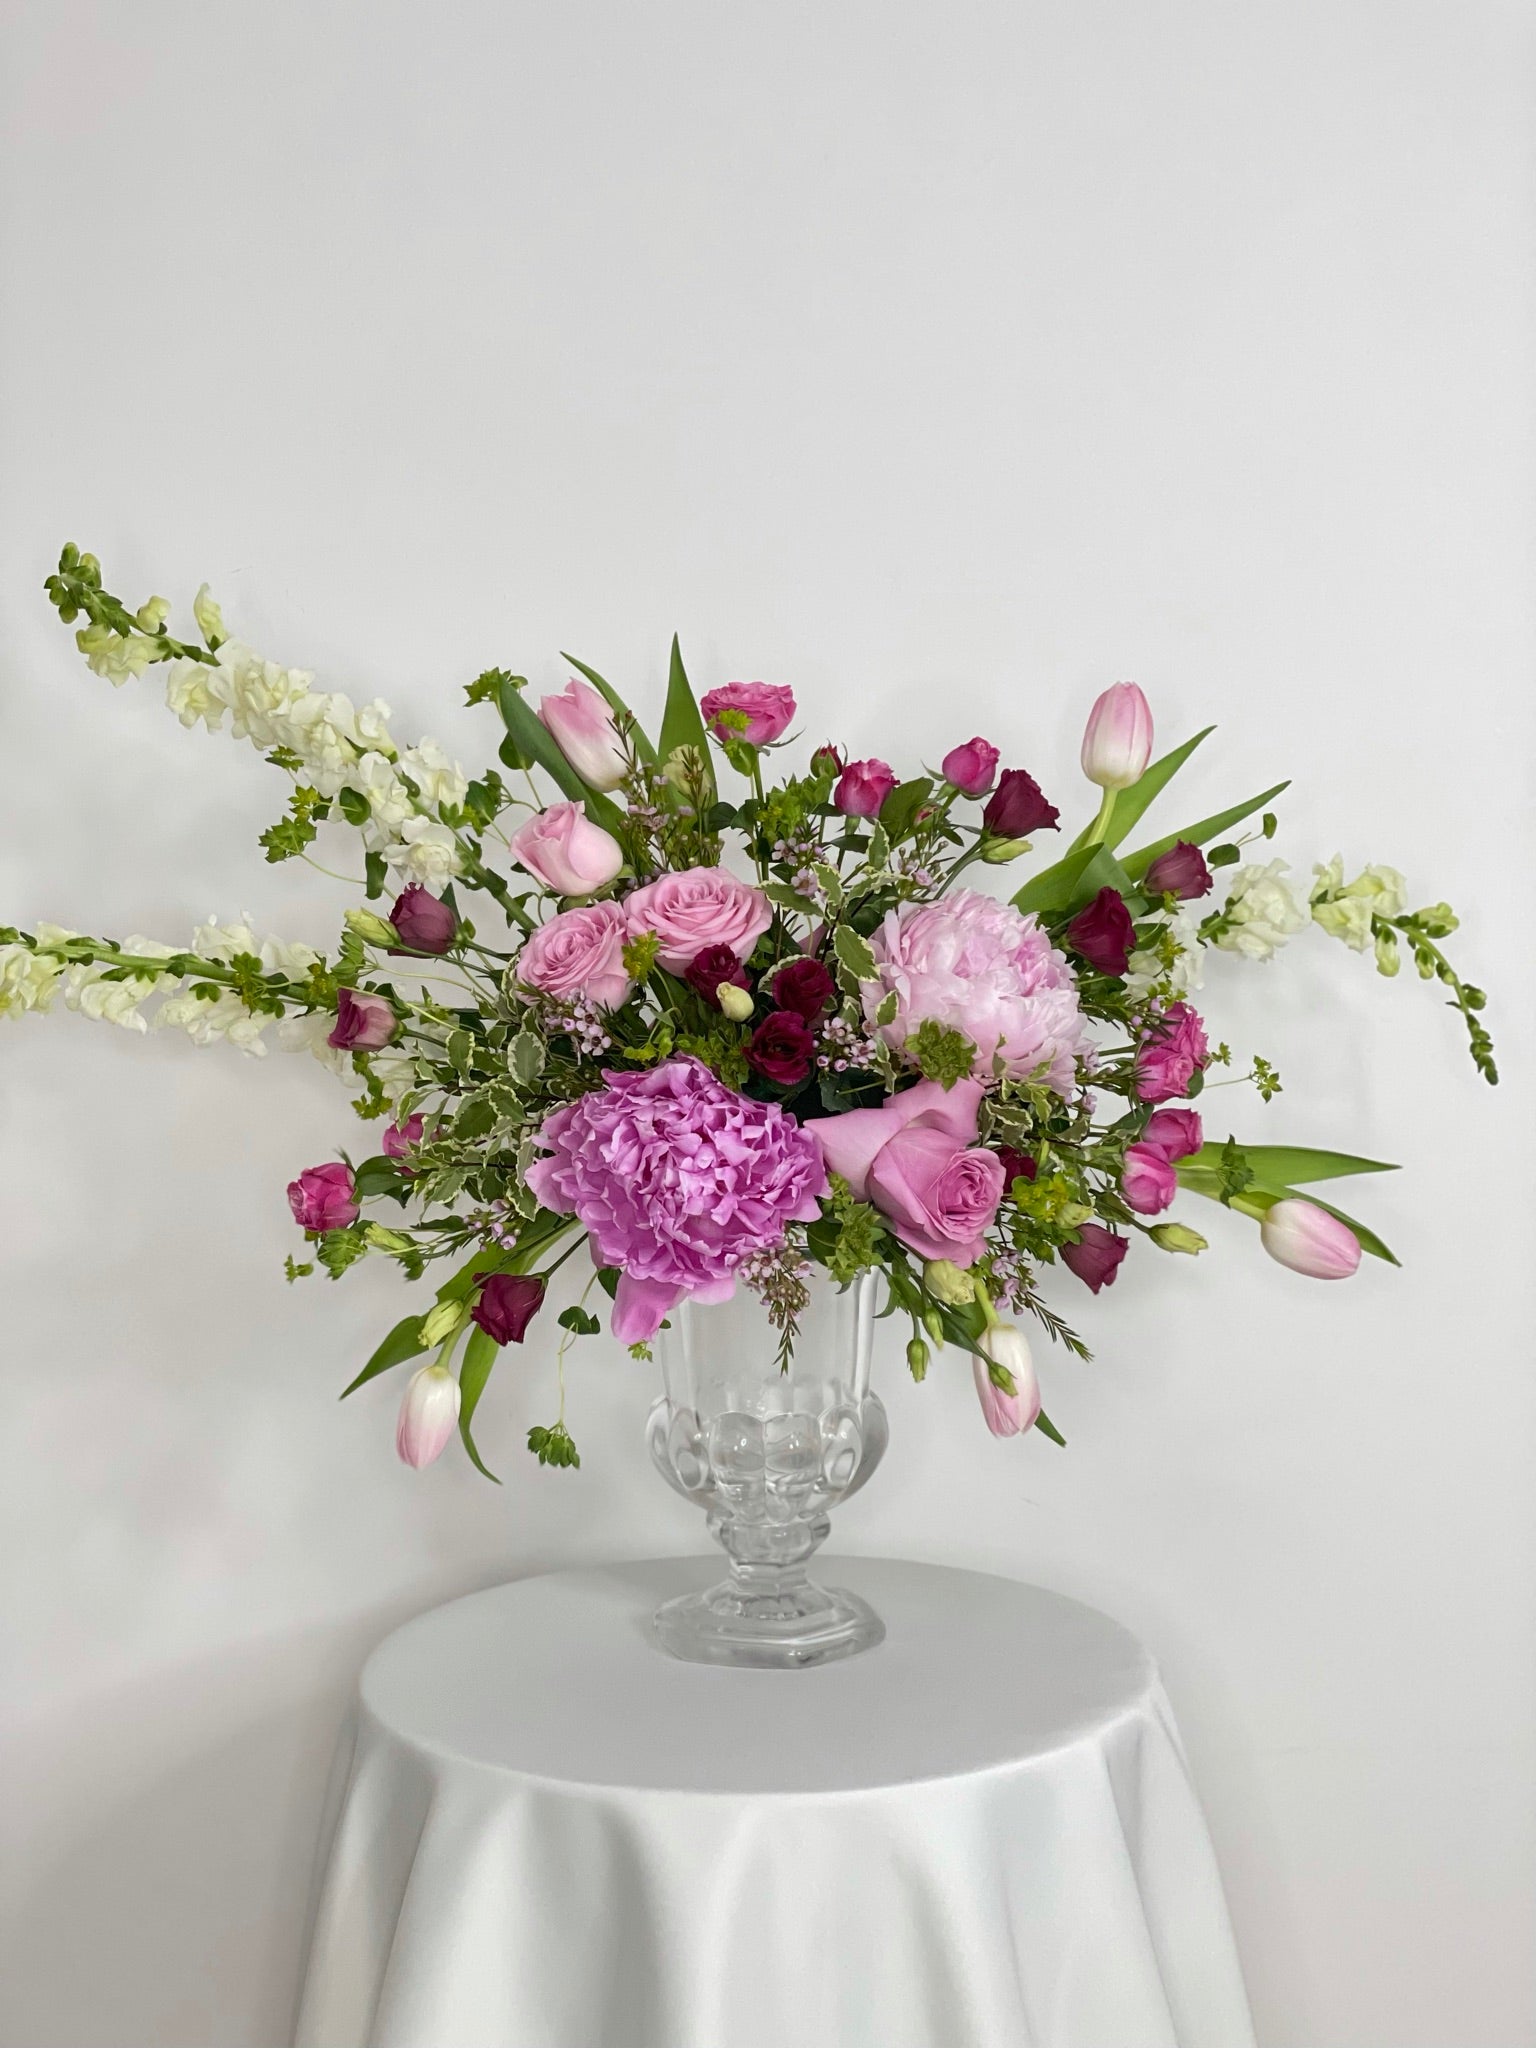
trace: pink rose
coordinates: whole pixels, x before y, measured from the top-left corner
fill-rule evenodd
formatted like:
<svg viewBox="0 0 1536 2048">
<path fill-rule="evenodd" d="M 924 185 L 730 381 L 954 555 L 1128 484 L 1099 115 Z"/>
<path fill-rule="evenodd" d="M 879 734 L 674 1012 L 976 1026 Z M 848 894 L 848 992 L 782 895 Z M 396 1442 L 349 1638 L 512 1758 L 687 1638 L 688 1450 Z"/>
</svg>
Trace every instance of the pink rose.
<svg viewBox="0 0 1536 2048">
<path fill-rule="evenodd" d="M 631 937 L 651 931 L 660 940 L 659 963 L 670 972 L 681 976 L 699 953 L 712 946 L 726 946 L 743 962 L 772 921 L 772 911 L 766 896 L 721 867 L 697 867 L 663 875 L 633 892 L 623 905 Z"/>
<path fill-rule="evenodd" d="M 634 985 L 623 963 L 622 949 L 629 931 L 623 906 L 606 901 L 563 910 L 527 938 L 516 964 L 517 978 L 526 986 L 552 996 L 582 998 L 603 1009 L 616 1009 L 627 999 Z"/>
<path fill-rule="evenodd" d="M 943 758 L 940 768 L 945 780 L 964 795 L 975 798 L 990 792 L 996 777 L 1000 756 L 997 747 L 978 737 L 952 749 Z"/>
<path fill-rule="evenodd" d="M 947 1091 L 937 1082 L 925 1079 L 876 1108 L 853 1110 L 834 1117 L 810 1120 L 804 1127 L 818 1138 L 827 1167 L 846 1179 L 856 1199 L 871 1201 L 890 1221 L 900 1241 L 924 1258 L 948 1259 L 965 1268 L 978 1260 L 1004 1190 L 1004 1169 L 995 1152 L 975 1147 L 982 1083 L 963 1079 Z"/>
<path fill-rule="evenodd" d="M 1146 1034 L 1135 1058 L 1136 1090 L 1143 1101 L 1158 1103 L 1187 1093 L 1194 1074 L 1204 1066 L 1208 1057 L 1208 1043 L 1201 1018 L 1189 1004 L 1175 1000 L 1159 1016 L 1148 1020 Z"/>
<path fill-rule="evenodd" d="M 397 1118 L 384 1132 L 381 1141 L 381 1149 L 384 1156 L 397 1161 L 406 1157 L 414 1146 L 421 1141 L 424 1129 L 424 1118 L 418 1111 L 402 1124 Z"/>
<path fill-rule="evenodd" d="M 342 1162 L 332 1162 L 304 1170 L 286 1189 L 294 1220 L 306 1231 L 325 1232 L 348 1227 L 357 1220 L 360 1210 L 351 1169 Z"/>
<path fill-rule="evenodd" d="M 887 763 L 875 758 L 849 762 L 840 775 L 833 792 L 833 804 L 843 815 L 868 818 L 876 816 L 886 800 L 897 786 L 897 778 Z"/>
<path fill-rule="evenodd" d="M 570 766 L 588 787 L 602 792 L 617 788 L 623 780 L 628 766 L 610 707 L 593 685 L 573 677 L 562 692 L 541 698 L 537 714 L 554 739 Z"/>
<path fill-rule="evenodd" d="M 531 817 L 511 835 L 509 846 L 515 860 L 555 893 L 566 896 L 588 896 L 613 881 L 623 868 L 623 852 L 611 834 L 590 822 L 580 804 L 566 801 Z"/>
<path fill-rule="evenodd" d="M 786 686 L 766 684 L 760 681 L 736 681 L 706 692 L 700 702 L 700 712 L 707 729 L 722 743 L 741 742 L 755 746 L 769 745 L 779 739 L 795 716 L 796 704 L 792 690 Z"/>
<path fill-rule="evenodd" d="M 1134 1143 L 1126 1149 L 1121 1185 L 1121 1192 L 1128 1206 L 1142 1214 L 1155 1214 L 1166 1208 L 1173 1199 L 1178 1184 L 1174 1165 L 1162 1151 L 1146 1144 Z"/>
<path fill-rule="evenodd" d="M 397 1019 L 389 1002 L 380 996 L 343 988 L 338 991 L 337 1021 L 326 1041 L 333 1048 L 358 1051 L 376 1050 L 388 1044 L 397 1030 Z"/>
<path fill-rule="evenodd" d="M 1142 1146 L 1157 1150 L 1168 1160 L 1175 1161 L 1201 1151 L 1204 1142 L 1202 1119 L 1196 1110 L 1184 1108 L 1163 1108 L 1155 1111 L 1148 1121 L 1139 1141 Z"/>
</svg>

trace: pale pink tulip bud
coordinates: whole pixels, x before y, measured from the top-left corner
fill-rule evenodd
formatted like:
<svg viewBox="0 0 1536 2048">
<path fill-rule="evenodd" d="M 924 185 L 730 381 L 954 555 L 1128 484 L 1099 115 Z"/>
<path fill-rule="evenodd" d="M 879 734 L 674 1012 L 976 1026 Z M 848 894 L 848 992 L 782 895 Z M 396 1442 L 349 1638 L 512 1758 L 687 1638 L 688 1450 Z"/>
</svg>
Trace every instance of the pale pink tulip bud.
<svg viewBox="0 0 1536 2048">
<path fill-rule="evenodd" d="M 1152 755 L 1153 723 L 1150 707 L 1141 689 L 1133 683 L 1117 683 L 1100 695 L 1090 713 L 1082 745 L 1081 764 L 1087 779 L 1104 789 L 1117 790 L 1134 784 L 1145 770 Z"/>
<path fill-rule="evenodd" d="M 628 768 L 618 736 L 612 711 L 599 692 L 588 683 L 573 677 L 563 692 L 542 697 L 537 714 L 576 773 L 589 788 L 605 792 L 619 786 Z"/>
<path fill-rule="evenodd" d="M 1361 1245 L 1351 1229 L 1318 1205 L 1300 1198 L 1287 1198 L 1273 1204 L 1261 1219 L 1261 1240 L 1266 1251 L 1281 1264 L 1304 1275 L 1321 1279 L 1340 1279 L 1353 1275 L 1361 1259 Z"/>
<path fill-rule="evenodd" d="M 421 1367 L 409 1380 L 397 1423 L 396 1447 L 400 1460 L 420 1470 L 440 1456 L 456 1427 L 461 1397 L 459 1382 L 452 1372 L 440 1364 L 434 1363 Z"/>
<path fill-rule="evenodd" d="M 1011 1393 L 993 1383 L 985 1360 L 973 1357 L 974 1382 L 988 1429 L 997 1437 L 1013 1436 L 1032 1427 L 1040 1411 L 1041 1398 L 1028 1343 L 1023 1333 L 1014 1326 L 998 1324 L 983 1332 L 977 1343 L 993 1363 L 1004 1368 L 1012 1378 L 1014 1389 Z"/>
</svg>

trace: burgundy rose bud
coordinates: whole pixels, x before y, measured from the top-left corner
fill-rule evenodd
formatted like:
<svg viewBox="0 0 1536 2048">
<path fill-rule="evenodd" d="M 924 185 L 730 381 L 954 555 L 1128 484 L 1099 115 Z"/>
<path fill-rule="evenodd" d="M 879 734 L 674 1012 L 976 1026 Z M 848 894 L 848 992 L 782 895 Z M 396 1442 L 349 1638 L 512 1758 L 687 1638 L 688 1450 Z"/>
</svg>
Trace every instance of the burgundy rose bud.
<svg viewBox="0 0 1536 2048">
<path fill-rule="evenodd" d="M 457 933 L 458 919 L 448 905 L 418 884 L 411 884 L 398 897 L 390 914 L 390 921 L 401 940 L 403 949 L 429 954 L 447 953 Z"/>
<path fill-rule="evenodd" d="M 1000 1145 L 993 1147 L 1003 1165 L 1006 1184 L 1010 1186 L 1019 1177 L 1031 1183 L 1036 1179 L 1038 1169 L 1036 1160 L 1031 1156 L 1012 1147 Z"/>
<path fill-rule="evenodd" d="M 1213 875 L 1200 849 L 1191 842 L 1179 841 L 1151 863 L 1143 880 L 1147 893 L 1152 896 L 1170 894 L 1185 900 L 1193 900 L 1208 894 L 1213 885 Z"/>
<path fill-rule="evenodd" d="M 338 991 L 337 1021 L 326 1042 L 334 1048 L 361 1051 L 378 1049 L 390 1043 L 397 1028 L 397 1019 L 389 1001 L 377 995 L 343 988 Z"/>
<path fill-rule="evenodd" d="M 767 1079 L 784 1086 L 791 1086 L 805 1079 L 810 1070 L 815 1044 L 813 1033 L 804 1018 L 790 1011 L 780 1010 L 772 1013 L 757 1027 L 747 1048 L 747 1058 L 750 1065 Z"/>
<path fill-rule="evenodd" d="M 1011 769 L 1003 772 L 983 812 L 983 826 L 989 834 L 1002 839 L 1018 839 L 1043 829 L 1059 829 L 1059 811 L 1045 797 L 1038 784 L 1025 770 Z"/>
<path fill-rule="evenodd" d="M 1113 887 L 1106 887 L 1066 925 L 1066 939 L 1075 951 L 1092 966 L 1107 974 L 1120 975 L 1125 972 L 1135 943 L 1134 927 L 1122 897 Z"/>
<path fill-rule="evenodd" d="M 492 1274 L 483 1281 L 479 1297 L 471 1311 L 472 1320 L 500 1347 L 512 1342 L 522 1343 L 528 1325 L 541 1306 L 545 1295 L 546 1280 L 540 1275 Z"/>
<path fill-rule="evenodd" d="M 1068 1269 L 1095 1293 L 1113 1282 L 1129 1247 L 1127 1240 L 1090 1221 L 1078 1227 L 1078 1243 L 1061 1245 L 1061 1259 Z"/>
<path fill-rule="evenodd" d="M 286 1189 L 294 1220 L 306 1231 L 321 1233 L 346 1228 L 356 1221 L 360 1212 L 352 1170 L 342 1162 L 330 1162 L 303 1171 Z"/>
<path fill-rule="evenodd" d="M 886 800 L 897 786 L 897 778 L 887 763 L 875 757 L 859 761 L 850 761 L 843 770 L 833 792 L 833 805 L 843 815 L 856 817 L 875 817 Z"/>
<path fill-rule="evenodd" d="M 811 761 L 812 769 L 818 774 L 837 775 L 841 773 L 845 764 L 841 751 L 831 743 L 824 743 L 814 751 Z"/>
<path fill-rule="evenodd" d="M 703 949 L 685 969 L 683 978 L 712 1008 L 721 1009 L 717 991 L 722 983 L 742 988 L 749 988 L 749 981 L 740 959 L 729 945 L 717 944 Z"/>
<path fill-rule="evenodd" d="M 993 786 L 1000 758 L 998 749 L 982 738 L 977 737 L 949 751 L 943 758 L 941 771 L 946 781 L 966 796 L 976 798 L 986 794 Z"/>
<path fill-rule="evenodd" d="M 817 959 L 801 958 L 789 962 L 778 971 L 772 982 L 772 998 L 778 1010 L 795 1013 L 810 1023 L 817 1021 L 824 1013 L 834 996 L 835 986 L 832 976 Z"/>
</svg>

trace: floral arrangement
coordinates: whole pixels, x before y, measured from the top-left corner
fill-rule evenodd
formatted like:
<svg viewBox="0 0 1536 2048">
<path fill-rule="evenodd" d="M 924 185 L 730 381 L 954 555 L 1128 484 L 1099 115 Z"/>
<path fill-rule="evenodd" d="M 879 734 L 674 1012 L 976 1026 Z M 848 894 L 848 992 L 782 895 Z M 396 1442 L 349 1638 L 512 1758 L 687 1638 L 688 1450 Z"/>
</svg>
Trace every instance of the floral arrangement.
<svg viewBox="0 0 1536 2048">
<path fill-rule="evenodd" d="M 46 588 L 92 669 L 117 685 L 164 664 L 166 702 L 183 723 L 249 740 L 292 785 L 285 816 L 261 837 L 268 861 L 304 859 L 326 820 L 352 827 L 362 846 L 361 896 L 329 957 L 234 924 L 200 926 L 189 945 L 0 928 L 0 1015 L 65 1005 L 133 1031 L 173 1028 L 259 1056 L 272 1033 L 353 1079 L 374 1146 L 300 1171 L 287 1194 L 309 1249 L 289 1278 L 383 1256 L 413 1279 L 450 1265 L 433 1303 L 398 1322 L 346 1391 L 415 1358 L 396 1437 L 401 1458 L 425 1466 L 455 1431 L 482 1471 L 471 1422 L 501 1347 L 522 1342 L 558 1268 L 585 1246 L 594 1270 L 580 1300 L 562 1312 L 560 1419 L 528 1438 L 542 1463 L 579 1463 L 564 1417 L 564 1349 L 599 1328 L 591 1288 L 610 1297 L 612 1333 L 639 1357 L 676 1305 L 752 1290 L 788 1355 L 817 1269 L 841 1286 L 875 1268 L 920 1380 L 937 1344 L 969 1355 L 986 1424 L 1001 1437 L 1034 1427 L 1054 1438 L 1020 1319 L 1088 1355 L 1041 1287 L 1055 1266 L 1097 1294 L 1135 1246 L 1195 1255 L 1204 1238 L 1165 1213 L 1182 1189 L 1254 1218 L 1266 1252 L 1300 1274 L 1338 1280 L 1389 1249 L 1364 1225 L 1302 1188 L 1383 1165 L 1342 1153 L 1208 1136 L 1199 1102 L 1231 1059 L 1192 1004 L 1209 947 L 1263 962 L 1310 924 L 1396 975 L 1404 952 L 1462 1015 L 1478 1070 L 1496 1080 L 1481 991 L 1460 979 L 1441 948 L 1458 921 L 1443 902 L 1412 911 L 1394 868 L 1320 863 L 1306 889 L 1267 851 L 1284 783 L 1123 852 L 1146 813 L 1212 728 L 1154 760 L 1152 712 L 1136 685 L 1117 682 L 1092 706 L 1081 755 L 1098 810 L 1060 852 L 1058 806 L 985 738 L 955 744 L 935 768 L 907 775 L 824 742 L 791 767 L 796 698 L 785 685 L 730 681 L 695 698 L 674 640 L 666 701 L 654 740 L 608 681 L 587 666 L 532 708 L 525 679 L 493 668 L 466 691 L 501 719 L 498 766 L 471 779 L 433 740 L 397 741 L 384 704 L 358 705 L 232 640 L 205 585 L 193 605 L 200 640 L 173 638 L 161 597 L 133 609 L 104 590 L 97 560 L 68 546 Z M 1049 834 L 1052 849 L 1005 902 L 971 884 L 1025 860 Z M 1258 1056 L 1242 1072 L 1267 1103 L 1282 1084 Z"/>
</svg>

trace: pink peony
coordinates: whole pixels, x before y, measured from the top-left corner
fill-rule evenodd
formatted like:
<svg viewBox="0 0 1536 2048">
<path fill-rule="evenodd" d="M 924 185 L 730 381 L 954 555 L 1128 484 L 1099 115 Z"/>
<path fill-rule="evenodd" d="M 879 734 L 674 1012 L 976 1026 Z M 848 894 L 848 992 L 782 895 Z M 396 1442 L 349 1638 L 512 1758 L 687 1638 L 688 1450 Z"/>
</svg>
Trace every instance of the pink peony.
<svg viewBox="0 0 1536 2048">
<path fill-rule="evenodd" d="M 868 818 L 877 816 L 884 803 L 897 786 L 897 778 L 887 762 L 874 758 L 850 762 L 842 770 L 831 798 L 835 807 L 843 815 Z"/>
<path fill-rule="evenodd" d="M 395 1035 L 397 1024 L 396 1014 L 385 997 L 343 988 L 338 991 L 337 1021 L 326 1041 L 330 1046 L 339 1049 L 361 1051 L 376 1050 L 388 1044 Z"/>
<path fill-rule="evenodd" d="M 597 690 L 585 680 L 571 678 L 564 691 L 541 698 L 537 714 L 573 770 L 589 788 L 605 792 L 620 786 L 629 768 L 619 739 L 612 710 Z"/>
<path fill-rule="evenodd" d="M 549 1155 L 528 1169 L 528 1184 L 547 1209 L 576 1215 L 590 1234 L 598 1261 L 621 1269 L 611 1328 L 626 1343 L 647 1340 L 683 1295 L 716 1302 L 732 1294 L 736 1269 L 751 1253 L 780 1247 L 789 1221 L 814 1221 L 828 1181 L 816 1140 L 777 1105 L 755 1102 L 722 1085 L 697 1059 L 677 1056 L 644 1073 L 608 1073 L 604 1086 L 551 1113 L 537 1139 Z"/>
<path fill-rule="evenodd" d="M 351 1169 L 343 1162 L 331 1162 L 304 1170 L 286 1189 L 294 1220 L 305 1230 L 320 1233 L 348 1227 L 357 1220 L 360 1210 Z"/>
<path fill-rule="evenodd" d="M 1204 1143 L 1202 1119 L 1194 1109 L 1163 1108 L 1155 1111 L 1148 1121 L 1139 1141 L 1141 1145 L 1158 1150 L 1170 1161 L 1177 1161 L 1200 1151 Z"/>
<path fill-rule="evenodd" d="M 941 771 L 946 781 L 966 796 L 976 798 L 989 793 L 995 781 L 1000 757 L 998 749 L 983 739 L 977 737 L 952 749 L 942 758 Z"/>
<path fill-rule="evenodd" d="M 588 896 L 614 880 L 623 868 L 623 853 L 616 840 L 605 830 L 589 821 L 580 803 L 568 802 L 554 805 L 530 818 L 510 836 L 509 847 L 516 862 L 557 894 L 567 896 Z"/>
<path fill-rule="evenodd" d="M 1126 1150 L 1120 1191 L 1130 1208 L 1144 1214 L 1157 1214 L 1168 1206 L 1177 1191 L 1177 1176 L 1173 1163 L 1160 1149 L 1143 1143 L 1133 1143 Z"/>
<path fill-rule="evenodd" d="M 853 1110 L 806 1124 L 819 1142 L 828 1167 L 847 1181 L 856 1199 L 870 1201 L 889 1219 L 900 1242 L 926 1259 L 948 1259 L 965 1268 L 978 1260 L 1004 1190 L 1004 1168 L 996 1153 L 975 1147 L 978 1109 L 984 1090 L 979 1080 L 961 1080 L 947 1091 L 936 1081 L 924 1080 L 873 1108 Z"/>
<path fill-rule="evenodd" d="M 736 681 L 706 692 L 700 702 L 700 713 L 708 730 L 723 743 L 737 741 L 756 746 L 770 745 L 781 737 L 796 713 L 795 697 L 790 687 L 759 682 Z"/>
<path fill-rule="evenodd" d="M 628 932 L 625 910 L 616 903 L 606 901 L 563 910 L 528 937 L 516 961 L 517 978 L 527 987 L 559 998 L 582 998 L 603 1009 L 617 1009 L 630 995 L 634 983 L 623 964 L 622 951 Z"/>
<path fill-rule="evenodd" d="M 727 946 L 743 962 L 773 919 L 770 904 L 761 891 L 745 883 L 722 867 L 698 867 L 665 874 L 631 893 L 624 906 L 630 936 L 653 932 L 660 941 L 659 963 L 671 973 L 682 975 L 700 952 L 714 946 Z"/>
<path fill-rule="evenodd" d="M 1074 1086 L 1075 1062 L 1084 1027 L 1071 970 L 1033 917 L 978 893 L 962 889 L 929 904 L 906 903 L 891 912 L 871 939 L 879 982 L 864 985 L 864 1008 L 871 1024 L 884 993 L 894 990 L 899 1000 L 895 1020 L 879 1029 L 896 1051 L 929 1019 L 963 1033 L 978 1048 L 978 1074 L 1036 1079 L 1066 1097 Z"/>
<path fill-rule="evenodd" d="M 1143 1101 L 1158 1103 L 1187 1093 L 1195 1073 L 1204 1067 L 1208 1057 L 1208 1043 L 1201 1018 L 1189 1004 L 1175 1000 L 1158 1016 L 1148 1019 L 1146 1035 L 1137 1051 L 1135 1063 L 1136 1090 Z"/>
</svg>

